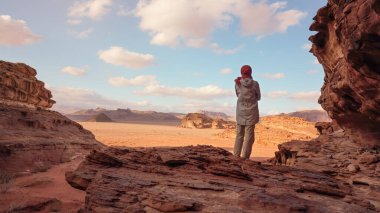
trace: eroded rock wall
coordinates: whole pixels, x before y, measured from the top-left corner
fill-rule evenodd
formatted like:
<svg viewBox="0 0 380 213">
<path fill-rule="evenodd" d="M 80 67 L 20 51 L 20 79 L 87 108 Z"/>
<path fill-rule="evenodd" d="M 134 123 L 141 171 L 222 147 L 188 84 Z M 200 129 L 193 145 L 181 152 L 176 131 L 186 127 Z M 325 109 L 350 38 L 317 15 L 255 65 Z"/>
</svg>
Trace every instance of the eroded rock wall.
<svg viewBox="0 0 380 213">
<path fill-rule="evenodd" d="M 44 83 L 36 78 L 37 73 L 35 69 L 25 64 L 21 63 L 14 63 L 2 61 L 0 59 L 0 101 L 10 104 L 24 105 L 26 106 L 46 108 L 51 108 L 55 102 L 52 98 L 52 95 L 50 91 L 46 89 Z"/>
<path fill-rule="evenodd" d="M 81 125 L 54 111 L 46 110 L 55 103 L 52 99 L 51 92 L 44 87 L 44 83 L 36 79 L 36 71 L 32 68 L 24 64 L 0 61 L 0 170 L 4 170 L 11 173 L 20 174 L 27 174 L 31 172 L 36 172 L 45 171 L 53 165 L 68 161 L 80 156 L 86 154 L 93 149 L 100 149 L 104 146 L 96 140 L 93 134 L 89 131 L 84 129 Z"/>
<path fill-rule="evenodd" d="M 327 6 L 320 9 L 314 18 L 315 22 L 309 27 L 313 31 L 318 31 L 318 33 L 310 38 L 313 44 L 311 51 L 318 59 L 323 66 L 325 73 L 324 85 L 321 90 L 321 95 L 318 101 L 328 113 L 330 117 L 346 130 L 349 134 L 361 144 L 369 147 L 380 146 L 380 1 L 376 0 L 358 0 L 354 1 L 338 0 L 329 0 Z"/>
</svg>

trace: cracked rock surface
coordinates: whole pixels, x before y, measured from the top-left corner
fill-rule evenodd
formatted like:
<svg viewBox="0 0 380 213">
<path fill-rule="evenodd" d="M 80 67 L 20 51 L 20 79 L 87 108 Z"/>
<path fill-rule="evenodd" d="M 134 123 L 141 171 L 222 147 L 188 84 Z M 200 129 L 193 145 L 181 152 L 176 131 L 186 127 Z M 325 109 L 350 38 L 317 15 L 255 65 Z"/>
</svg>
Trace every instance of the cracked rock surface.
<svg viewBox="0 0 380 213">
<path fill-rule="evenodd" d="M 86 191 L 85 211 L 90 212 L 184 212 L 188 211 L 211 212 L 350 212 L 375 212 L 375 207 L 358 196 L 354 196 L 352 186 L 346 182 L 335 178 L 327 173 L 291 167 L 266 165 L 256 162 L 237 158 L 225 150 L 208 146 L 188 146 L 190 147 L 167 148 L 126 148 L 122 149 L 110 148 L 105 151 L 93 151 L 75 171 L 66 173 L 66 180 L 74 187 Z"/>
</svg>

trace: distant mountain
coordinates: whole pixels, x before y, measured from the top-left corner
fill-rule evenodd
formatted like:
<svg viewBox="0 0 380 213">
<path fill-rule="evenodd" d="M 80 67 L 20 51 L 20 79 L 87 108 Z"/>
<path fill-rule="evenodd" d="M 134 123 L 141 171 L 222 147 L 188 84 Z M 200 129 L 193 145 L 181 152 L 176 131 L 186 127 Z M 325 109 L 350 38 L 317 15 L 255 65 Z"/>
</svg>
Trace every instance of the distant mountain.
<svg viewBox="0 0 380 213">
<path fill-rule="evenodd" d="M 203 114 L 213 119 L 222 119 L 226 121 L 230 120 L 230 116 L 222 112 L 216 112 L 201 110 L 200 110 L 195 113 L 198 113 Z"/>
<path fill-rule="evenodd" d="M 176 122 L 180 123 L 180 118 L 176 117 L 176 116 L 169 113 L 158 112 L 152 111 L 143 111 L 127 109 L 108 110 L 100 108 L 92 109 L 78 111 L 70 114 L 66 114 L 66 116 L 73 120 L 78 122 L 87 121 L 94 117 L 94 116 L 102 113 L 112 120 L 116 122 L 171 122 L 169 123 Z"/>
<path fill-rule="evenodd" d="M 330 122 L 331 120 L 326 111 L 320 110 L 305 110 L 303 111 L 298 111 L 290 113 L 283 113 L 280 115 L 285 115 L 293 117 L 297 117 L 305 119 L 306 121 L 315 122 Z"/>
<path fill-rule="evenodd" d="M 90 122 L 113 122 L 113 120 L 108 117 L 108 116 L 103 113 L 99 113 L 101 114 L 98 114 L 92 117 L 92 118 L 86 121 Z"/>
<path fill-rule="evenodd" d="M 80 110 L 73 113 L 70 113 L 70 115 L 96 115 L 103 112 L 107 111 L 107 110 L 103 108 L 99 108 L 99 107 L 95 109 L 92 109 Z"/>
</svg>

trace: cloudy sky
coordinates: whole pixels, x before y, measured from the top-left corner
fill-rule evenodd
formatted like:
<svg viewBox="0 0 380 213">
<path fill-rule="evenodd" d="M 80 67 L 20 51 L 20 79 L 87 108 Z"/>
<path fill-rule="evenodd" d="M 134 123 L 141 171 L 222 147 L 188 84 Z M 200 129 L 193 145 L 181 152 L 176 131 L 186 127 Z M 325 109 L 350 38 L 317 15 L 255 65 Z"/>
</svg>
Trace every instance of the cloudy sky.
<svg viewBox="0 0 380 213">
<path fill-rule="evenodd" d="M 189 112 L 199 110 L 221 111 L 233 115 L 236 99 L 234 95 L 234 79 L 239 75 L 241 65 L 248 64 L 253 67 L 253 78 L 259 82 L 263 97 L 259 107 L 262 115 L 308 109 L 320 109 L 317 102 L 323 80 L 323 71 L 321 66 L 308 51 L 310 47 L 308 37 L 313 34 L 308 29 L 317 10 L 325 4 L 325 0 L 306 1 L 302 0 L 275 1 L 269 0 L 63 0 L 1 0 L 0 13 L 0 59 L 13 62 L 23 62 L 37 69 L 39 79 L 46 83 L 57 102 L 55 109 L 66 112 L 87 108 L 103 107 L 108 109 L 125 108 L 179 112 Z"/>
</svg>

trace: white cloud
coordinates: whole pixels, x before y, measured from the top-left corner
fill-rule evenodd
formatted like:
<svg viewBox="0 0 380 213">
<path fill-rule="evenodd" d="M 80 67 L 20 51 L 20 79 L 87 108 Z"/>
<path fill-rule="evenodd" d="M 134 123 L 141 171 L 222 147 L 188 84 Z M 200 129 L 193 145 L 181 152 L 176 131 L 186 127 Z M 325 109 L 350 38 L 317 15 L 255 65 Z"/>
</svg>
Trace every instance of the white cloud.
<svg viewBox="0 0 380 213">
<path fill-rule="evenodd" d="M 122 77 L 115 77 L 108 79 L 108 83 L 114 86 L 136 86 L 149 85 L 156 84 L 156 77 L 151 75 L 142 75 L 138 76 L 134 77 L 136 78 L 129 79 Z"/>
<path fill-rule="evenodd" d="M 232 92 L 229 90 L 224 89 L 214 85 L 209 85 L 197 88 L 189 87 L 180 88 L 178 87 L 170 87 L 162 85 L 157 84 L 153 84 L 145 87 L 143 91 L 139 91 L 135 92 L 136 94 L 141 95 L 148 95 L 167 96 L 171 96 L 187 98 L 196 99 L 208 99 L 223 98 L 232 96 Z"/>
<path fill-rule="evenodd" d="M 98 107 L 110 109 L 136 107 L 147 107 L 151 104 L 146 100 L 134 102 L 130 102 L 118 100 L 111 99 L 104 96 L 100 94 L 93 90 L 82 88 L 71 88 L 65 87 L 63 88 L 50 88 L 53 95 L 53 99 L 57 102 L 54 106 L 53 109 L 64 112 L 70 111 L 74 111 L 80 109 L 90 109 Z M 69 93 L 69 98 L 67 97 Z"/>
<path fill-rule="evenodd" d="M 151 43 L 157 45 L 176 46 L 182 43 L 190 47 L 205 47 L 211 44 L 210 40 L 214 31 L 220 29 L 226 29 L 233 20 L 240 20 L 241 32 L 244 35 L 253 35 L 259 37 L 270 35 L 276 33 L 281 33 L 286 31 L 291 26 L 297 25 L 306 13 L 296 10 L 284 10 L 286 3 L 282 2 L 278 2 L 271 4 L 264 0 L 253 2 L 249 0 L 222 0 L 215 3 L 215 0 L 201 0 L 183 1 L 161 0 L 140 0 L 135 11 L 135 15 L 141 19 L 140 24 L 140 29 L 149 32 L 152 37 Z M 234 49 L 226 52 L 216 46 L 215 50 L 225 54 L 232 54 L 238 50 Z"/>
<path fill-rule="evenodd" d="M 78 38 L 83 39 L 88 37 L 93 31 L 93 29 L 89 28 L 87 29 L 82 31 L 76 32 L 72 32 L 73 35 Z"/>
<path fill-rule="evenodd" d="M 264 97 L 273 98 L 279 98 L 288 97 L 288 93 L 289 94 L 287 91 L 272 91 L 274 92 L 269 92 L 264 94 Z"/>
<path fill-rule="evenodd" d="M 211 43 L 209 46 L 209 47 L 214 53 L 224 55 L 230 55 L 235 54 L 241 50 L 242 48 L 242 46 L 237 47 L 232 49 L 226 49 L 222 47 L 217 43 Z"/>
<path fill-rule="evenodd" d="M 221 102 L 199 101 L 192 101 L 190 102 L 186 102 L 177 106 L 174 107 L 175 110 L 187 113 L 192 112 L 196 112 L 202 110 L 216 112 L 222 112 L 227 114 L 228 115 L 235 115 L 236 108 L 236 104 L 235 103 Z"/>
<path fill-rule="evenodd" d="M 107 14 L 109 10 L 109 6 L 112 4 L 112 0 L 89 0 L 85 1 L 78 1 L 76 2 L 69 8 L 68 15 L 70 17 L 80 18 L 85 17 L 95 20 L 101 19 L 103 16 Z"/>
<path fill-rule="evenodd" d="M 320 95 L 320 92 L 318 91 L 311 91 L 307 92 L 301 92 L 295 93 L 290 96 L 291 99 L 298 100 L 309 101 L 313 101 L 317 102 Z"/>
<path fill-rule="evenodd" d="M 114 46 L 107 50 L 102 50 L 98 52 L 98 54 L 99 58 L 106 62 L 110 64 L 119 66 L 123 66 L 127 68 L 137 69 L 153 65 L 155 62 L 155 58 L 153 55 L 149 54 L 143 54 L 130 51 L 117 46 Z"/>
<path fill-rule="evenodd" d="M 232 73 L 233 71 L 233 70 L 229 68 L 225 68 L 221 70 L 220 69 L 220 74 L 226 75 Z"/>
<path fill-rule="evenodd" d="M 69 66 L 62 68 L 62 72 L 67 73 L 74 76 L 82 76 L 86 74 L 87 72 L 88 67 L 86 65 L 84 68 L 80 68 Z"/>
<path fill-rule="evenodd" d="M 315 61 L 314 59 L 313 64 L 320 64 L 317 58 L 315 58 Z"/>
<path fill-rule="evenodd" d="M 311 75 L 320 73 L 320 71 L 318 70 L 311 70 L 307 71 L 308 72 L 306 73 Z"/>
<path fill-rule="evenodd" d="M 302 48 L 303 49 L 308 51 L 312 48 L 312 44 L 308 43 L 307 43 L 303 45 Z"/>
<path fill-rule="evenodd" d="M 320 92 L 318 91 L 300 92 L 289 94 L 289 92 L 285 91 L 274 91 L 272 92 L 264 93 L 263 96 L 267 98 L 274 98 L 272 99 L 281 98 L 287 98 L 294 101 L 296 100 L 305 101 L 313 101 L 317 102 L 318 99 L 320 95 Z"/>
<path fill-rule="evenodd" d="M 285 74 L 283 73 L 262 73 L 264 74 L 259 74 L 259 76 L 269 79 L 280 79 L 285 77 Z"/>
<path fill-rule="evenodd" d="M 266 0 L 254 2 L 247 0 L 241 1 L 235 0 L 239 2 L 238 4 L 236 1 L 236 7 L 233 11 L 241 18 L 241 26 L 243 35 L 253 35 L 259 38 L 270 35 L 276 33 L 282 33 L 286 32 L 289 27 L 299 24 L 300 20 L 305 17 L 306 17 L 307 13 L 297 10 L 287 10 L 283 11 L 287 4 L 286 2 L 276 2 L 269 5 Z"/>
<path fill-rule="evenodd" d="M 40 40 L 42 38 L 41 37 L 35 34 L 28 28 L 27 24 L 24 20 L 20 20 L 12 19 L 12 17 L 8 15 L 0 15 L 0 45 L 11 46 L 18 46 L 30 44 L 34 43 Z"/>
<path fill-rule="evenodd" d="M 78 19 L 69 19 L 65 22 L 68 24 L 73 25 L 78 25 L 82 23 L 82 21 Z"/>
</svg>

